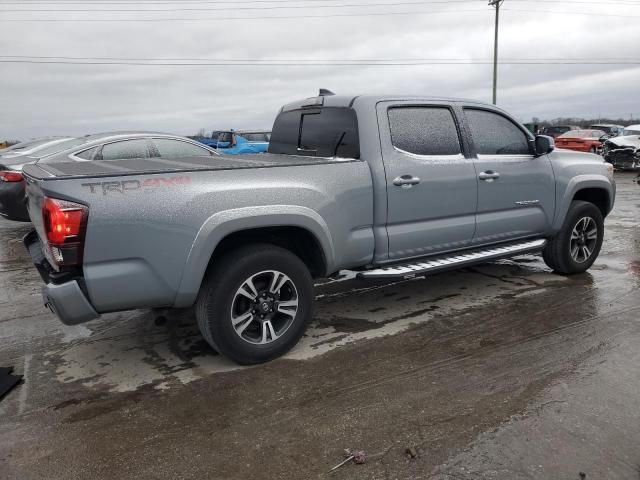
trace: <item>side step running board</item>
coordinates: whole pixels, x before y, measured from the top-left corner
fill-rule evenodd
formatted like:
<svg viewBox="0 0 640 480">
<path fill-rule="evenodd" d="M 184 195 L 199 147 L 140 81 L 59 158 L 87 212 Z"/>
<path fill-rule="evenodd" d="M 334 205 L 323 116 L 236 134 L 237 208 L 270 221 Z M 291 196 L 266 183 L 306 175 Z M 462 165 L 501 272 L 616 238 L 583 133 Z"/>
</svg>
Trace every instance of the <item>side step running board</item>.
<svg viewBox="0 0 640 480">
<path fill-rule="evenodd" d="M 491 260 L 514 256 L 515 255 L 540 251 L 547 244 L 545 239 L 537 239 L 517 243 L 513 243 L 481 249 L 475 249 L 456 253 L 449 256 L 438 256 L 423 262 L 397 265 L 359 272 L 357 277 L 364 279 L 391 278 L 410 278 L 419 274 L 434 273 L 439 271 L 455 269 Z"/>
</svg>

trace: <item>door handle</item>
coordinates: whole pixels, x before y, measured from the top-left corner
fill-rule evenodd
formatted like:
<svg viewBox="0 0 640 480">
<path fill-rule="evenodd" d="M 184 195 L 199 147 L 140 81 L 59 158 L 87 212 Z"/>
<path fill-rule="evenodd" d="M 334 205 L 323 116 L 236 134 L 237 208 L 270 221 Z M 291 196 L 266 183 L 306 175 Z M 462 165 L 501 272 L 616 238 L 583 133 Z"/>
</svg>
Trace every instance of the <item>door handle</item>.
<svg viewBox="0 0 640 480">
<path fill-rule="evenodd" d="M 489 170 L 479 174 L 478 179 L 486 181 L 491 182 L 500 178 L 500 174 L 491 170 Z"/>
<path fill-rule="evenodd" d="M 410 188 L 414 185 L 420 184 L 420 178 L 409 175 L 403 175 L 394 179 L 393 184 L 400 187 L 405 188 Z"/>
</svg>

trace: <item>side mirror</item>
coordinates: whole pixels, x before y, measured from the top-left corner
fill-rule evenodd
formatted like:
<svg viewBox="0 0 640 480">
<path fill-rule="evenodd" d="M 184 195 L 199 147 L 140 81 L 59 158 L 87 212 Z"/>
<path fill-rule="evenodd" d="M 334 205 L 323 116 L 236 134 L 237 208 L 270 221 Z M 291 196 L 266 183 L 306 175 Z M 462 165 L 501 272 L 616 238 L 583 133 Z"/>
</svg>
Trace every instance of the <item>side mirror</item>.
<svg viewBox="0 0 640 480">
<path fill-rule="evenodd" d="M 535 147 L 536 155 L 539 156 L 547 154 L 552 152 L 555 148 L 555 143 L 554 138 L 549 136 L 543 135 L 537 135 L 535 138 Z"/>
</svg>

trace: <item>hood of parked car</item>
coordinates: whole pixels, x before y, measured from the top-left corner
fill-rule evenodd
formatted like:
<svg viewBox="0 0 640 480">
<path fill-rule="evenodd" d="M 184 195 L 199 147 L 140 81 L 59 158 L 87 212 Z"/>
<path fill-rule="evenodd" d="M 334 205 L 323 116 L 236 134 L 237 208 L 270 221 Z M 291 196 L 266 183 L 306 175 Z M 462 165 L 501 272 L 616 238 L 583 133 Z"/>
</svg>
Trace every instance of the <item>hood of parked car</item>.
<svg viewBox="0 0 640 480">
<path fill-rule="evenodd" d="M 629 147 L 640 148 L 640 135 L 631 135 L 627 136 L 608 138 L 607 142 L 619 147 Z"/>
</svg>

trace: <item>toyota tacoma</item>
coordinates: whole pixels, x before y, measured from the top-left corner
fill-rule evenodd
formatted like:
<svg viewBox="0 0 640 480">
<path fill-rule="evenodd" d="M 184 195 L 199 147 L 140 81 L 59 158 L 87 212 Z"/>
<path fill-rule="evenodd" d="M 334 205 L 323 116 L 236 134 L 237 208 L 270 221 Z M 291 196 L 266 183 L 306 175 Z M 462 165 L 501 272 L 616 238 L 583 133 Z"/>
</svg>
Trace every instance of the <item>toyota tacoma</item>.
<svg viewBox="0 0 640 480">
<path fill-rule="evenodd" d="M 76 161 L 82 152 L 75 152 L 58 162 L 25 166 L 29 212 L 35 228 L 24 241 L 45 283 L 43 290 L 44 303 L 68 325 L 96 319 L 100 314 L 139 308 L 194 308 L 198 324 L 205 339 L 217 351 L 242 364 L 260 363 L 282 355 L 298 342 L 312 316 L 314 278 L 327 277 L 341 270 L 355 270 L 359 278 L 408 278 L 526 253 L 541 253 L 547 265 L 557 273 L 568 275 L 586 271 L 598 256 L 604 236 L 604 219 L 614 206 L 615 190 L 611 165 L 579 152 L 555 150 L 552 138 L 532 135 L 508 113 L 485 103 L 445 98 L 406 96 L 338 96 L 322 90 L 321 95 L 285 105 L 276 117 L 268 153 L 259 156 L 164 158 Z"/>
</svg>

